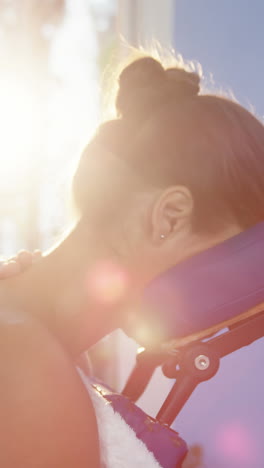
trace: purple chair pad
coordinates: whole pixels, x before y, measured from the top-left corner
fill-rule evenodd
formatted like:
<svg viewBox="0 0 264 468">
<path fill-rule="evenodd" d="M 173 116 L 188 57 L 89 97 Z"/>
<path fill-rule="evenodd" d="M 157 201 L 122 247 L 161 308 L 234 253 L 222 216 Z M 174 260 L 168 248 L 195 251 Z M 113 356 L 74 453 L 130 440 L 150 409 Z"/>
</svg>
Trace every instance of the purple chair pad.
<svg viewBox="0 0 264 468">
<path fill-rule="evenodd" d="M 191 334 L 211 327 L 236 316 L 264 302 L 264 222 L 236 236 L 175 266 L 154 280 L 145 290 L 143 298 L 147 306 L 143 319 L 147 321 L 150 328 L 158 327 L 161 340 L 173 339 Z"/>
</svg>

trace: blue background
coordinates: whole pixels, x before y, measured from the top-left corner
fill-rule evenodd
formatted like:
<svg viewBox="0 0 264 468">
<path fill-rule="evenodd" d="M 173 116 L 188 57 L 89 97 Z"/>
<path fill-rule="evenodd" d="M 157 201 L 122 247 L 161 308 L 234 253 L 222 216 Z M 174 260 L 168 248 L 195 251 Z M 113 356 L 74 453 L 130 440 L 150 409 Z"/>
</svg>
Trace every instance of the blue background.
<svg viewBox="0 0 264 468">
<path fill-rule="evenodd" d="M 175 427 L 189 444 L 198 443 L 204 447 L 206 468 L 264 468 L 264 379 L 263 372 L 264 338 L 253 344 L 223 359 L 218 374 L 210 381 L 202 384 L 196 390 L 176 421 Z M 264 38 L 264 0 L 176 0 L 175 5 L 175 18 L 174 47 L 188 60 L 194 59 L 201 63 L 206 76 L 212 72 L 217 87 L 230 88 L 242 104 L 250 108 L 252 105 L 260 117 L 264 115 L 264 56 L 263 52 Z"/>
<path fill-rule="evenodd" d="M 260 0 L 177 0 L 175 8 L 175 48 L 188 59 L 196 59 L 202 64 L 205 71 L 213 74 L 217 84 L 230 87 L 234 90 L 237 97 L 245 103 L 250 101 L 256 108 L 259 113 L 264 114 L 264 63 L 263 56 L 264 30 L 263 26 L 264 18 L 264 2 Z"/>
</svg>

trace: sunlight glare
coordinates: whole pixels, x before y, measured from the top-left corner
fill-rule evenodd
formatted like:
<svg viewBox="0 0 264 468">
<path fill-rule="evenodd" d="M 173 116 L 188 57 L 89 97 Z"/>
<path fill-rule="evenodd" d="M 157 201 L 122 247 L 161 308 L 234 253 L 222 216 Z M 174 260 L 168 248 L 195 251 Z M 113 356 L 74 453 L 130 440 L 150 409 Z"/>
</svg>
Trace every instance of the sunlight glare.
<svg viewBox="0 0 264 468">
<path fill-rule="evenodd" d="M 129 284 L 127 273 L 122 268 L 110 261 L 104 261 L 98 263 L 92 270 L 88 275 L 87 280 L 87 287 L 90 295 L 94 298 L 96 302 L 106 305 L 113 305 L 119 303 L 125 296 L 128 290 Z"/>
<path fill-rule="evenodd" d="M 1 130 L 0 153 L 3 185 L 8 187 L 11 183 L 22 183 L 26 186 L 31 183 L 30 178 L 36 178 L 40 181 L 46 178 L 48 173 L 51 177 L 56 177 L 61 173 L 62 165 L 71 165 L 72 161 L 76 159 L 96 128 L 98 122 L 99 106 L 96 59 L 98 54 L 96 33 L 86 0 L 66 0 L 66 13 L 61 25 L 57 28 L 52 37 L 47 75 L 39 76 L 35 65 L 34 58 L 24 64 L 24 69 L 19 69 L 15 74 L 16 64 L 14 57 L 9 57 L 10 69 L 1 74 L 0 81 L 0 120 Z"/>
<path fill-rule="evenodd" d="M 21 82 L 2 77 L 0 81 L 0 126 L 1 130 L 0 149 L 0 159 L 2 179 L 2 184 L 8 184 L 18 178 L 21 178 L 25 173 L 32 151 L 32 143 L 35 139 L 33 112 L 33 102 L 30 91 L 27 86 L 23 86 Z"/>
</svg>

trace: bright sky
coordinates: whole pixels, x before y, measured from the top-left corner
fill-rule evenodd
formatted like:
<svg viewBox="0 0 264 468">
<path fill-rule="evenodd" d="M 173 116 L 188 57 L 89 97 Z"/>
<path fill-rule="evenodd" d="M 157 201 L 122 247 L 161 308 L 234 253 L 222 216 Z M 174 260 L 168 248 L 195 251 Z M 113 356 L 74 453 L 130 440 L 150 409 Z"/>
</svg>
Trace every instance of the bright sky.
<svg viewBox="0 0 264 468">
<path fill-rule="evenodd" d="M 22 172 L 25 176 L 34 157 L 43 166 L 41 170 L 54 173 L 60 169 L 62 163 L 68 162 L 88 140 L 97 125 L 98 119 L 98 84 L 96 64 L 96 59 L 98 50 L 94 26 L 89 11 L 86 0 L 67 0 L 67 10 L 63 23 L 59 29 L 55 32 L 50 60 L 50 68 L 57 81 L 51 82 L 47 98 L 42 106 L 36 100 L 37 93 L 34 94 L 34 89 L 31 85 L 29 75 L 24 82 L 20 76 L 0 76 L 0 116 L 1 134 L 0 149 L 1 165 L 5 175 L 4 179 L 8 184 L 11 178 L 21 177 Z"/>
<path fill-rule="evenodd" d="M 53 232 L 54 228 L 64 225 L 65 215 L 64 207 L 67 202 L 58 198 L 58 190 L 68 191 L 74 164 L 79 159 L 80 152 L 91 136 L 98 125 L 99 109 L 99 84 L 97 66 L 98 47 L 94 21 L 90 13 L 88 0 L 66 0 L 66 13 L 60 28 L 45 28 L 44 33 L 52 34 L 52 45 L 50 57 L 51 82 L 46 82 L 45 97 L 41 99 L 41 90 L 36 87 L 34 65 L 25 67 L 26 75 L 14 72 L 16 64 L 7 51 L 8 62 L 7 71 L 2 67 L 0 74 L 0 125 L 1 131 L 0 148 L 1 182 L 0 190 L 2 202 L 0 206 L 1 230 L 0 246 L 2 254 L 10 255 L 18 248 L 26 247 L 25 240 L 16 232 L 18 227 L 28 222 L 26 211 L 30 210 L 30 204 L 40 196 L 39 228 L 45 233 L 44 238 L 49 239 L 47 232 Z M 32 221 L 31 229 L 36 229 L 36 221 Z M 1 41 L 1 51 L 6 42 Z M 22 55 L 24 48 L 22 43 L 21 47 Z M 39 246 L 44 248 L 46 244 Z"/>
</svg>

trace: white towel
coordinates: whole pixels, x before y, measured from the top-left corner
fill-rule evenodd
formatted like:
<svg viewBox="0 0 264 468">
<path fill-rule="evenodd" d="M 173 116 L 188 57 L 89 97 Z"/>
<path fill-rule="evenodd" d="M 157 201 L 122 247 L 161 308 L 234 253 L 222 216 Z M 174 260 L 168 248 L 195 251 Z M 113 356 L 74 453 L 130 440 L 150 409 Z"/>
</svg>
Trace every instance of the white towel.
<svg viewBox="0 0 264 468">
<path fill-rule="evenodd" d="M 114 411 L 110 403 L 99 393 L 92 389 L 90 381 L 80 369 L 78 369 L 81 377 L 91 397 L 95 410 L 97 419 L 100 442 L 102 468 L 161 468 L 160 464 L 156 461 L 152 453 L 150 453 L 144 443 L 137 438 L 134 431 L 129 427 L 120 415 Z"/>
</svg>

